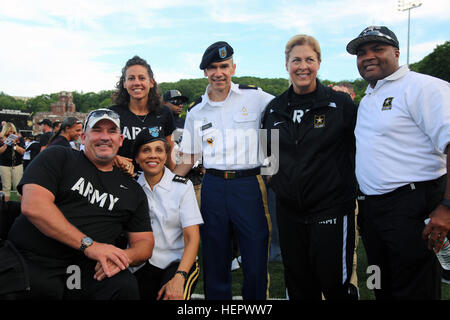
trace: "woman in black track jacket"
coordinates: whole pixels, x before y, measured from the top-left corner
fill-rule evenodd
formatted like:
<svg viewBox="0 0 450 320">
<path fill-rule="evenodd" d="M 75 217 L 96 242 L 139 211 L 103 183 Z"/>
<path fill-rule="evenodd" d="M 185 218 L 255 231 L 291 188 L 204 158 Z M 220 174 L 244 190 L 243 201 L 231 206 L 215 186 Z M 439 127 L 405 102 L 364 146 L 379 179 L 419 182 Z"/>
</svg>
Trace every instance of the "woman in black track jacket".
<svg viewBox="0 0 450 320">
<path fill-rule="evenodd" d="M 317 72 L 320 67 L 320 46 L 315 38 L 304 35 L 293 36 L 286 46 L 286 66 L 292 84 L 289 89 L 268 104 L 261 127 L 269 131 L 279 129 L 279 154 L 272 154 L 279 162 L 278 172 L 272 176 L 270 183 L 277 196 L 277 211 L 280 242 L 285 272 L 285 279 L 290 299 L 322 299 L 322 292 L 326 299 L 346 299 L 350 297 L 349 282 L 351 274 L 354 245 L 354 212 L 357 187 L 354 166 L 355 143 L 354 132 L 357 108 L 348 94 L 336 91 L 321 84 L 317 78 Z"/>
</svg>

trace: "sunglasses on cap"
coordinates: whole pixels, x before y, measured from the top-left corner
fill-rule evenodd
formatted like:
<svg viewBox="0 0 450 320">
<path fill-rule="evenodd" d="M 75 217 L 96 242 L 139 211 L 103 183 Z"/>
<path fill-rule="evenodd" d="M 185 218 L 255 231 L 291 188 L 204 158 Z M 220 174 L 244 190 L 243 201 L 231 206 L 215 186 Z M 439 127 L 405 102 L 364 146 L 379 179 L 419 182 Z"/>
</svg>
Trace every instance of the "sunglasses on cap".
<svg viewBox="0 0 450 320">
<path fill-rule="evenodd" d="M 183 100 L 181 99 L 180 99 L 174 98 L 176 99 L 171 99 L 170 98 L 169 103 L 176 105 L 181 105 L 183 104 Z"/>
<path fill-rule="evenodd" d="M 88 115 L 86 119 L 86 123 L 88 123 L 91 118 L 99 118 L 104 116 L 105 115 L 114 119 L 120 119 L 120 116 L 115 112 L 109 109 L 99 109 L 97 110 L 91 111 Z"/>
<path fill-rule="evenodd" d="M 360 38 L 362 36 L 369 36 L 374 35 L 372 36 L 377 36 L 385 38 L 394 42 L 398 42 L 397 41 L 388 35 L 385 34 L 377 30 L 368 30 L 363 32 L 360 34 Z"/>
<path fill-rule="evenodd" d="M 97 118 L 110 118 L 118 127 L 120 122 L 120 117 L 115 111 L 108 109 L 98 109 L 90 112 L 86 118 L 85 123 L 85 131 L 88 126 L 90 122 Z"/>
</svg>

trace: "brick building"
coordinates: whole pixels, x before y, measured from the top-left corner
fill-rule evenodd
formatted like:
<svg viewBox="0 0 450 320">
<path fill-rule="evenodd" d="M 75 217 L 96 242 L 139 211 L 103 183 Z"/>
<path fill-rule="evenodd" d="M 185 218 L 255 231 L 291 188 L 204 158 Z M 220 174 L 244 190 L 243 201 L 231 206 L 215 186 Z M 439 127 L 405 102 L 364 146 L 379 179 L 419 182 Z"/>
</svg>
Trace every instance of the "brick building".
<svg viewBox="0 0 450 320">
<path fill-rule="evenodd" d="M 58 101 L 50 105 L 50 112 L 37 112 L 33 118 L 33 133 L 36 134 L 40 132 L 38 123 L 43 119 L 48 119 L 53 122 L 58 121 L 62 122 L 64 118 L 71 116 L 76 117 L 84 122 L 84 118 L 88 115 L 85 113 L 76 112 L 76 107 L 73 101 L 72 93 L 68 92 L 62 91 L 59 96 Z"/>
</svg>

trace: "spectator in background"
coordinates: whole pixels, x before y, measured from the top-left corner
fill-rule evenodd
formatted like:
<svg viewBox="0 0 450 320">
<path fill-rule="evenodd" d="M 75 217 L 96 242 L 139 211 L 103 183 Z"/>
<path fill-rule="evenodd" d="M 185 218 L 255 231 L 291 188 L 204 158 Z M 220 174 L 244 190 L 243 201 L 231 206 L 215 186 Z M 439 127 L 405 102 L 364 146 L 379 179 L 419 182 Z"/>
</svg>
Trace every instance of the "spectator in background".
<svg viewBox="0 0 450 320">
<path fill-rule="evenodd" d="M 168 107 L 172 112 L 174 117 L 175 127 L 183 129 L 184 127 L 185 117 L 180 117 L 183 107 L 184 103 L 188 102 L 188 97 L 182 95 L 180 91 L 176 90 L 167 90 L 163 95 L 162 104 Z"/>
<path fill-rule="evenodd" d="M 23 155 L 25 151 L 24 145 L 20 144 L 15 125 L 10 122 L 6 122 L 0 134 L 2 141 L 0 144 L 0 173 L 5 200 L 9 202 L 11 190 L 11 182 L 15 190 L 23 174 Z"/>
<path fill-rule="evenodd" d="M 40 151 L 39 136 L 35 136 L 31 135 L 26 137 L 25 138 L 25 151 L 23 157 L 23 168 L 24 172 L 25 170 L 28 165 L 37 155 Z"/>
<path fill-rule="evenodd" d="M 153 72 L 149 64 L 143 59 L 137 56 L 128 60 L 123 68 L 120 79 L 116 85 L 116 91 L 113 96 L 114 105 L 108 108 L 120 114 L 121 124 L 121 128 L 124 138 L 123 144 L 118 153 L 116 160 L 116 165 L 124 169 L 130 169 L 133 161 L 132 154 L 133 143 L 137 135 L 142 129 L 157 126 L 161 128 L 167 135 L 166 139 L 173 149 L 172 133 L 175 129 L 174 121 L 172 113 L 168 108 L 162 107 L 158 90 L 158 86 L 154 78 Z M 172 170 L 176 166 L 172 157 L 168 157 L 167 167 Z M 140 169 L 135 165 L 135 171 Z M 132 169 L 128 172 L 132 174 Z"/>
<path fill-rule="evenodd" d="M 57 120 L 55 121 L 54 121 L 52 125 L 52 129 L 53 133 L 55 133 L 60 129 L 61 125 L 61 121 Z"/>
<path fill-rule="evenodd" d="M 58 131 L 54 133 L 54 135 L 50 138 L 49 145 L 60 145 L 72 148 L 70 142 L 77 140 L 80 136 L 82 132 L 83 127 L 82 126 L 82 121 L 75 117 L 66 117 L 63 121 Z"/>
<path fill-rule="evenodd" d="M 353 86 L 351 83 L 347 82 L 343 82 L 336 85 L 329 85 L 336 91 L 344 92 L 348 94 L 349 94 L 352 99 L 353 101 L 355 97 L 356 96 L 354 90 Z"/>
<path fill-rule="evenodd" d="M 50 139 L 53 134 L 52 130 L 53 126 L 52 122 L 48 119 L 44 119 L 39 122 L 38 123 L 40 127 L 42 134 L 40 138 L 41 151 L 45 149 L 48 145 Z"/>
</svg>

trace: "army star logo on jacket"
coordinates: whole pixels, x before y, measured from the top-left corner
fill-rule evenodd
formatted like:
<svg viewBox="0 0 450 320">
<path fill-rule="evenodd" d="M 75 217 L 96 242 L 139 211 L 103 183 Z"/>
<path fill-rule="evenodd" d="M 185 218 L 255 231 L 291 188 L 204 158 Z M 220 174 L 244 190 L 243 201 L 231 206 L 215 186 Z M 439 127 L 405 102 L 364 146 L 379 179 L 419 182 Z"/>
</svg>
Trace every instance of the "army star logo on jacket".
<svg viewBox="0 0 450 320">
<path fill-rule="evenodd" d="M 314 118 L 314 128 L 321 128 L 325 127 L 325 116 L 323 115 L 315 115 Z"/>
<path fill-rule="evenodd" d="M 385 99 L 382 107 L 382 111 L 389 110 L 393 109 L 392 108 L 392 102 L 394 98 L 395 97 L 389 97 Z"/>
</svg>

